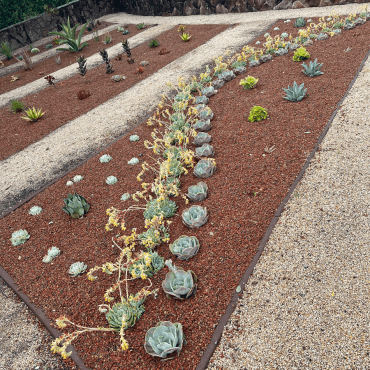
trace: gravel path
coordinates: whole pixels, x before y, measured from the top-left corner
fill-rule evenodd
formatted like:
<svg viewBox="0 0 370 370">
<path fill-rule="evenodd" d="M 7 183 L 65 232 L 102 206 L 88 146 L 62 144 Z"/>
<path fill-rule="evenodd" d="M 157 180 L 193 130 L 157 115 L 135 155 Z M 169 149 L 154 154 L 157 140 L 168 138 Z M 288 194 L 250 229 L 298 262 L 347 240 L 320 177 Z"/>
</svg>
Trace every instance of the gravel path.
<svg viewBox="0 0 370 370">
<path fill-rule="evenodd" d="M 345 115 L 338 114 L 322 145 L 322 151 L 317 154 L 282 215 L 234 313 L 208 368 L 239 369 L 369 369 L 369 310 L 368 297 L 369 267 L 368 234 L 369 224 L 367 211 L 368 203 L 367 188 L 370 166 L 368 160 L 370 130 L 366 124 L 369 114 L 369 96 L 370 64 L 368 61 L 341 110 Z M 102 17 L 108 22 L 155 23 L 171 26 L 181 23 L 242 23 L 236 27 L 225 32 L 151 76 L 146 80 L 59 129 L 35 144 L 1 162 L 0 199 L 0 214 L 28 194 L 48 183 L 72 163 L 81 159 L 144 119 L 156 105 L 167 81 L 177 82 L 177 76 L 189 77 L 212 60 L 213 56 L 224 54 L 228 49 L 235 50 L 247 43 L 278 18 L 287 18 L 329 15 L 331 11 L 347 14 L 359 10 L 359 3 L 344 6 L 200 17 L 147 17 L 119 14 Z M 0 354 L 7 353 L 0 360 L 0 370 L 34 370 L 59 369 L 60 364 L 51 357 L 42 341 L 45 331 L 34 325 L 26 324 L 33 316 L 17 303 L 10 290 L 0 284 Z M 33 342 L 41 348 L 42 355 L 33 351 L 21 352 L 23 348 L 32 349 Z M 91 133 L 82 138 L 86 130 Z"/>
<path fill-rule="evenodd" d="M 240 300 L 224 331 L 222 339 L 214 354 L 208 369 L 370 369 L 370 332 L 369 328 L 370 306 L 369 289 L 370 275 L 369 224 L 369 191 L 370 169 L 369 155 L 370 145 L 369 107 L 370 58 L 333 122 L 320 148 L 281 216 L 259 260 Z"/>
</svg>

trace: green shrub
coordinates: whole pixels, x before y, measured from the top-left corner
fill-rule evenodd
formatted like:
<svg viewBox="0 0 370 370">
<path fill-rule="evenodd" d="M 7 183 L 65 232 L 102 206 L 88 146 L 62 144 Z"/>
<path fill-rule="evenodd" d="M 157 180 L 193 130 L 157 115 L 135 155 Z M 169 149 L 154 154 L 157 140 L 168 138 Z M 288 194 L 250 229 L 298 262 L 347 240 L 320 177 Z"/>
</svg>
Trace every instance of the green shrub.
<svg viewBox="0 0 370 370">
<path fill-rule="evenodd" d="M 254 106 L 251 110 L 249 116 L 248 121 L 253 122 L 260 121 L 266 119 L 268 115 L 266 109 L 260 106 Z"/>
<path fill-rule="evenodd" d="M 149 47 L 153 48 L 159 46 L 159 44 L 158 40 L 154 39 L 149 42 Z"/>
<path fill-rule="evenodd" d="M 20 112 L 24 110 L 25 108 L 24 104 L 20 101 L 14 100 L 12 100 L 10 106 L 10 110 L 14 113 Z"/>
<path fill-rule="evenodd" d="M 0 45 L 0 54 L 3 54 L 7 59 L 8 60 L 12 59 L 12 50 L 8 42 L 1 42 Z"/>
</svg>

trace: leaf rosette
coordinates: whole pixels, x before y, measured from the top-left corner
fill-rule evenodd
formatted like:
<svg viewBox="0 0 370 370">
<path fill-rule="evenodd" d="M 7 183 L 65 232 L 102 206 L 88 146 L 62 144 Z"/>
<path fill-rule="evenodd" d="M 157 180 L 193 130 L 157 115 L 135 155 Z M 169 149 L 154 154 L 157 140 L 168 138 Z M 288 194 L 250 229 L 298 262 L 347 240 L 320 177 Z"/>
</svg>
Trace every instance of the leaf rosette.
<svg viewBox="0 0 370 370">
<path fill-rule="evenodd" d="M 200 245 L 198 239 L 194 236 L 188 236 L 182 235 L 171 244 L 169 246 L 170 251 L 175 255 L 181 260 L 187 260 L 192 257 L 196 255 L 200 247 Z"/>
</svg>

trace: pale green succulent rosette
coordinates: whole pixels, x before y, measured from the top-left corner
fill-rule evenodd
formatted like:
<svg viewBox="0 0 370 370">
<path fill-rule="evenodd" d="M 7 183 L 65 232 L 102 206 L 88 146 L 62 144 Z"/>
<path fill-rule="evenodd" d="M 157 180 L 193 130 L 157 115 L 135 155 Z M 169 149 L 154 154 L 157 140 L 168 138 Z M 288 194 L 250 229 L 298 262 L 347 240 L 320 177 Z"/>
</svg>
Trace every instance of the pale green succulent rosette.
<svg viewBox="0 0 370 370">
<path fill-rule="evenodd" d="M 182 214 L 183 223 L 190 228 L 200 227 L 204 225 L 208 220 L 208 215 L 206 207 L 202 207 L 197 205 L 194 205 L 189 208 L 184 210 Z"/>
<path fill-rule="evenodd" d="M 183 334 L 182 325 L 179 323 L 172 323 L 168 321 L 160 322 L 156 325 L 158 326 L 149 329 L 146 334 L 144 347 L 147 353 L 150 355 L 162 358 L 166 358 L 168 354 L 175 352 L 179 355 L 183 345 L 186 344 L 185 339 Z"/>
<path fill-rule="evenodd" d="M 202 201 L 206 199 L 208 194 L 208 187 L 205 182 L 200 182 L 197 184 L 189 187 L 187 196 L 188 196 L 189 199 L 193 201 Z"/>
<path fill-rule="evenodd" d="M 194 236 L 188 236 L 182 235 L 176 240 L 171 244 L 169 246 L 170 251 L 181 260 L 187 260 L 192 257 L 196 255 L 199 250 L 200 246 L 198 239 Z"/>
<path fill-rule="evenodd" d="M 124 323 L 125 321 L 124 329 L 131 327 L 133 327 L 143 314 L 145 310 L 143 304 L 145 300 L 136 301 L 138 302 L 132 301 L 128 302 L 124 300 L 123 302 L 117 303 L 113 305 L 106 315 L 106 318 L 109 324 L 110 328 L 114 329 L 116 332 L 120 332 L 122 325 L 122 319 L 124 315 L 125 317 Z"/>
</svg>

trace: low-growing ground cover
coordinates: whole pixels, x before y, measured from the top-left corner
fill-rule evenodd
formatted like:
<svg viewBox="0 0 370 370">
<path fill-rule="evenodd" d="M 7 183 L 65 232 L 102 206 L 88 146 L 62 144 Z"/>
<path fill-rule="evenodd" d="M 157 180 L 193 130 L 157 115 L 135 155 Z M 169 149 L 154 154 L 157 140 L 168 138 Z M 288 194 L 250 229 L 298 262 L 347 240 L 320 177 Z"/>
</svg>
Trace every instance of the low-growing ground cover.
<svg viewBox="0 0 370 370">
<path fill-rule="evenodd" d="M 197 293 L 190 298 L 182 301 L 167 298 L 160 286 L 169 270 L 165 267 L 152 278 L 153 288 L 159 288 L 157 300 L 151 297 L 145 302 L 145 312 L 133 328 L 124 333 L 130 349 L 122 354 L 118 333 L 86 333 L 73 342 L 80 356 L 88 367 L 97 369 L 129 367 L 134 368 L 194 369 L 209 342 L 214 328 L 238 285 L 239 279 L 251 260 L 272 217 L 316 142 L 330 116 L 347 89 L 367 51 L 363 48 L 370 26 L 369 22 L 323 41 L 316 42 L 307 48 L 311 57 L 306 63 L 317 58 L 323 74 L 312 78 L 303 74 L 301 62 L 293 62 L 293 51 L 258 67 L 247 69 L 249 74 L 259 80 L 252 90 L 244 90 L 239 82 L 248 75 L 243 74 L 228 82 L 211 98 L 208 105 L 213 113 L 211 134 L 217 168 L 213 176 L 203 180 L 209 188 L 208 198 L 197 204 L 207 208 L 209 216 L 208 223 L 198 229 L 191 230 L 181 223 L 181 212 L 189 206 L 180 198 L 175 198 L 178 208 L 169 229 L 171 243 L 182 235 L 195 235 L 201 244 L 198 254 L 187 261 L 175 260 L 175 264 L 187 270 L 193 270 L 198 279 Z M 84 274 L 72 279 L 67 272 L 71 264 L 78 261 L 84 262 L 89 269 L 109 261 L 115 261 L 119 253 L 110 239 L 119 233 L 118 228 L 105 232 L 107 207 L 122 209 L 136 203 L 131 200 L 119 201 L 123 193 L 132 194 L 142 188 L 136 177 L 141 167 L 127 164 L 134 156 L 142 162 L 153 163 L 154 154 L 143 146 L 144 140 L 150 140 L 153 127 L 142 124 L 130 133 L 139 135 L 140 141 L 132 142 L 126 136 L 38 195 L 29 202 L 0 221 L 1 228 L 0 263 L 12 276 L 21 289 L 52 319 L 65 315 L 75 323 L 91 327 L 108 326 L 104 315 L 98 312 L 97 306 L 103 303 L 104 292 L 113 284 L 110 275 L 97 274 L 98 280 L 90 283 Z M 187 342 L 178 357 L 162 363 L 146 354 L 143 346 L 146 330 L 165 320 L 182 323 Z M 75 192 L 84 196 L 91 206 L 86 216 L 79 220 L 70 219 L 61 209 L 68 194 Z M 306 84 L 307 94 L 300 103 L 287 101 L 283 90 L 294 82 Z M 143 232 L 143 211 L 134 211 L 126 219 L 127 234 L 134 227 Z M 267 110 L 269 118 L 258 122 L 248 122 L 249 113 L 253 106 L 261 106 Z M 25 228 L 31 237 L 23 244 L 14 247 L 9 240 L 14 231 Z M 200 180 L 192 174 L 193 170 L 189 168 L 189 174 L 180 177 L 182 191 L 186 193 L 189 186 L 197 184 Z M 52 246 L 57 246 L 62 253 L 53 260 L 53 265 L 43 263 L 42 259 Z M 146 280 L 135 280 L 128 285 L 132 293 L 148 285 Z M 155 249 L 165 259 L 174 258 L 166 243 Z M 39 206 L 44 209 L 37 215 L 28 215 L 31 206 Z M 76 174 L 84 178 L 70 187 L 65 186 Z M 107 176 L 114 176 L 119 180 L 113 185 L 106 185 Z M 152 183 L 154 176 L 147 173 L 141 177 L 146 183 Z M 113 158 L 105 164 L 98 160 L 104 154 L 108 154 Z"/>
<path fill-rule="evenodd" d="M 86 29 L 85 30 L 82 36 L 86 36 L 92 33 L 97 31 L 100 41 L 94 43 L 101 43 L 105 32 L 101 31 L 115 23 L 102 22 L 94 28 L 95 29 L 90 31 Z M 48 50 L 47 45 L 53 44 L 53 48 L 54 47 L 58 46 L 52 42 L 54 41 L 50 41 L 36 46 L 33 46 L 39 49 L 41 53 Z M 8 60 L 7 59 L 3 60 L 4 66 L 5 67 L 18 62 L 14 56 L 18 56 L 20 54 L 15 52 L 14 51 L 12 59 Z M 68 53 L 63 52 L 62 54 L 58 54 L 61 56 L 64 66 L 68 65 Z M 93 38 L 89 43 L 90 47 L 84 48 L 84 52 L 86 49 L 86 52 L 92 50 L 91 46 L 94 42 Z M 131 27 L 134 32 L 134 27 L 137 29 L 135 25 L 127 25 Z M 117 31 L 115 30 L 110 32 L 111 36 Z M 0 80 L 2 86 L 5 81 Z M 79 34 L 79 27 L 76 33 Z M 29 52 L 30 48 L 28 51 L 30 55 L 33 55 Z M 54 63 L 57 68 L 57 65 L 54 61 Z M 41 69 L 38 71 L 42 71 Z M 35 67 L 36 69 L 36 64 Z M 63 67 L 58 67 L 61 68 Z"/>
<path fill-rule="evenodd" d="M 201 45 L 229 27 L 228 25 L 192 25 L 187 27 L 193 38 L 188 42 L 181 41 L 176 27 L 162 34 L 156 38 L 160 43 L 159 47 L 151 48 L 145 43 L 131 50 L 135 62 L 131 64 L 127 63 L 127 56 L 122 52 L 122 60 L 112 59 L 114 74 L 105 74 L 105 64 L 87 71 L 85 77 L 76 75 L 65 81 L 55 81 L 56 87 L 50 86 L 39 92 L 20 99 L 27 107 L 40 107 L 45 114 L 39 121 L 30 124 L 20 118 L 23 113 L 14 114 L 6 107 L 0 109 L 6 124 L 0 126 L 0 135 L 4 138 L 0 150 L 0 161 L 22 149 L 75 118 L 89 111 L 146 78 L 163 67 Z M 77 100 L 77 94 L 81 89 L 91 93 L 91 97 L 81 100 Z M 124 75 L 126 79 L 116 83 L 110 79 L 114 75 Z M 142 67 L 142 72 L 138 70 L 142 61 L 148 61 L 150 65 Z M 63 109 L 55 109 L 59 102 L 63 102 L 63 106 L 69 108 Z M 166 48 L 169 53 L 163 55 L 159 55 L 161 49 Z M 77 67 L 76 59 L 74 63 Z M 100 45 L 101 48 L 106 45 Z"/>
</svg>

